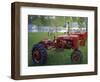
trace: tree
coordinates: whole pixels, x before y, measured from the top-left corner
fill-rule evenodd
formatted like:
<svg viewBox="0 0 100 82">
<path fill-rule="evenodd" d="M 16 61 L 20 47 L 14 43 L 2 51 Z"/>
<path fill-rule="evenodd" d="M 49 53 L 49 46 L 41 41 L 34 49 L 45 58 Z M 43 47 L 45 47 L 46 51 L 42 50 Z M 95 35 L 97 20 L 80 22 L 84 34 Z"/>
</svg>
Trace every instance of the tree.
<svg viewBox="0 0 100 82">
<path fill-rule="evenodd" d="M 85 23 L 85 17 L 77 17 L 78 26 L 80 29 L 81 31 L 82 29 L 83 26 L 84 28 L 84 24 L 82 23 Z"/>
<path fill-rule="evenodd" d="M 35 15 L 31 15 L 31 17 L 30 17 L 33 25 L 36 25 L 38 29 L 38 31 L 42 29 L 41 26 L 49 26 L 50 24 L 50 19 L 48 19 L 48 16 Z"/>
<path fill-rule="evenodd" d="M 85 17 L 72 17 L 73 22 L 77 22 L 78 24 L 78 28 L 81 30 L 84 26 L 84 22 L 87 29 L 87 18 Z"/>
<path fill-rule="evenodd" d="M 86 16 L 84 19 L 86 30 L 87 32 L 88 24 L 88 18 Z"/>
<path fill-rule="evenodd" d="M 71 26 L 70 25 L 73 21 L 72 17 L 65 17 L 65 24 L 67 21 L 68 26 L 68 30 L 67 32 L 69 35 L 69 33 Z"/>
</svg>

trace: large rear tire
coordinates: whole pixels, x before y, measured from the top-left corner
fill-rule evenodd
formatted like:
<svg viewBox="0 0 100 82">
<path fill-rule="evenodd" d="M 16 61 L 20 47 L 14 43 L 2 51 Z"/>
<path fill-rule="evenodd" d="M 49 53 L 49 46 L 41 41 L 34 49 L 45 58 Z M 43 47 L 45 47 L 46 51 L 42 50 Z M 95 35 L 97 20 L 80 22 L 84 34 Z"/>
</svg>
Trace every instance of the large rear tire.
<svg viewBox="0 0 100 82">
<path fill-rule="evenodd" d="M 45 64 L 47 60 L 47 51 L 43 44 L 35 44 L 32 49 L 32 60 L 33 64 Z"/>
</svg>

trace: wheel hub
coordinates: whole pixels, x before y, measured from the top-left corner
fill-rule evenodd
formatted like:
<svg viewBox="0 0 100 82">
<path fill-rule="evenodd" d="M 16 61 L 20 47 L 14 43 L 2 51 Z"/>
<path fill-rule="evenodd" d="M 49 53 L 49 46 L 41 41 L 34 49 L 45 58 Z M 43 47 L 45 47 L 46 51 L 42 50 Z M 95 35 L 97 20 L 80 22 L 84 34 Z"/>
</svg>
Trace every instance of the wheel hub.
<svg viewBox="0 0 100 82">
<path fill-rule="evenodd" d="M 35 50 L 33 53 L 33 58 L 35 61 L 35 62 L 39 63 L 39 62 L 41 58 L 41 56 L 39 50 Z"/>
<path fill-rule="evenodd" d="M 74 54 L 73 59 L 74 62 L 78 62 L 80 59 L 80 57 L 76 54 Z"/>
</svg>

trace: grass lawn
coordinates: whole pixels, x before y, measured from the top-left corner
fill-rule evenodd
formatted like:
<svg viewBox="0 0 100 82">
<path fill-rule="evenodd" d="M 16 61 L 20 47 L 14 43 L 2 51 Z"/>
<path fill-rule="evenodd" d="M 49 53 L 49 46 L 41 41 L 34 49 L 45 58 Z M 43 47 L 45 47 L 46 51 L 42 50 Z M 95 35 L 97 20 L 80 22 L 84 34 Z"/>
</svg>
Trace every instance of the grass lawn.
<svg viewBox="0 0 100 82">
<path fill-rule="evenodd" d="M 70 57 L 73 50 L 71 49 L 64 49 L 64 51 L 60 52 L 62 51 L 56 51 L 52 49 L 47 51 L 48 52 L 48 56 L 47 63 L 44 65 L 67 65 L 72 64 L 71 61 Z M 29 32 L 28 35 L 28 65 L 31 66 L 36 66 L 32 64 L 32 57 L 31 53 L 33 45 L 46 38 L 53 39 L 53 35 L 52 35 L 48 37 L 48 33 L 44 32 Z M 87 58 L 88 60 L 87 56 L 88 58 L 87 53 L 87 43 L 85 46 L 81 46 L 80 48 L 83 54 L 83 63 L 81 64 L 87 64 Z M 61 35 L 63 33 L 57 33 L 59 34 L 55 34 L 57 35 Z"/>
</svg>

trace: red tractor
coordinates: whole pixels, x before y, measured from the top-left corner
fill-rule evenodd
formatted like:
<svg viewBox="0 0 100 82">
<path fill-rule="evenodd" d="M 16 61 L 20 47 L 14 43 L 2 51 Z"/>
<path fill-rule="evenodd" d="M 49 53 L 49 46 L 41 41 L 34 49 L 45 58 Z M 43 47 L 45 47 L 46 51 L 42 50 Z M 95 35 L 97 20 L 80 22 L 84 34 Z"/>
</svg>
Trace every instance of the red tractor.
<svg viewBox="0 0 100 82">
<path fill-rule="evenodd" d="M 75 64 L 82 63 L 83 57 L 82 53 L 79 49 L 79 46 L 81 46 L 85 45 L 85 41 L 87 36 L 87 33 L 85 32 L 83 33 L 71 33 L 67 35 L 60 35 L 56 37 L 54 37 L 54 40 L 52 40 L 46 39 L 41 41 L 37 44 L 34 45 L 32 49 L 32 60 L 34 64 L 45 64 L 47 60 L 47 53 L 48 55 L 47 50 L 51 48 L 60 49 L 73 49 L 73 51 L 71 55 L 71 59 L 72 63 L 77 63 Z"/>
</svg>

